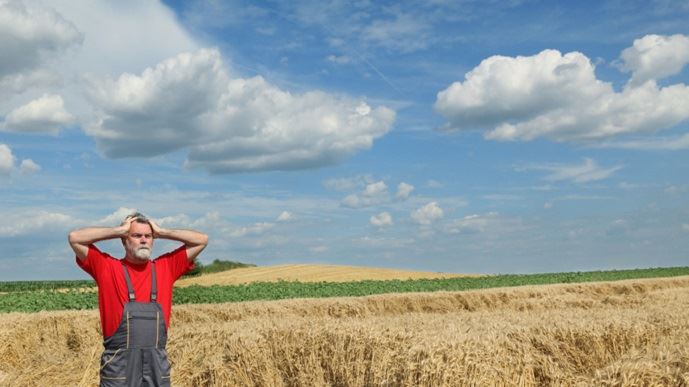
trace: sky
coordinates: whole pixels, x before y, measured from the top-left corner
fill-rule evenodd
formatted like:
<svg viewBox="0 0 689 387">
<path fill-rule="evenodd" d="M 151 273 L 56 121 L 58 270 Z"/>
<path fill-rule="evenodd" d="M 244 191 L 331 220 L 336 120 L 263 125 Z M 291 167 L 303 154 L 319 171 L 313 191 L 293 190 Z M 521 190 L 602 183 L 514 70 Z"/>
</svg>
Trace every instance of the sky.
<svg viewBox="0 0 689 387">
<path fill-rule="evenodd" d="M 686 266 L 689 246 L 689 1 L 450 1 L 398 2 L 376 1 L 194 1 L 0 0 L 0 281 L 89 278 L 77 266 L 66 239 L 68 231 L 86 226 L 111 227 L 137 209 L 167 228 L 197 229 L 209 234 L 210 244 L 200 257 L 202 264 L 218 259 L 265 265 L 317 263 L 460 273 L 529 273 Z M 119 241 L 100 241 L 97 246 L 116 257 L 124 255 Z M 176 242 L 157 240 L 155 250 L 161 254 L 176 247 Z"/>
</svg>

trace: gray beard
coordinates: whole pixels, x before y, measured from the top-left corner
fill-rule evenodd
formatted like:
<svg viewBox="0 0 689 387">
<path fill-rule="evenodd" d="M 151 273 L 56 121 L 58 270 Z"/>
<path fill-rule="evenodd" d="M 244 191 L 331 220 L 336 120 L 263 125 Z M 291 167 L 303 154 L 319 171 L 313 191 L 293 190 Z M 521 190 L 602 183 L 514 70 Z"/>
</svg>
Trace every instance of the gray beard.
<svg viewBox="0 0 689 387">
<path fill-rule="evenodd" d="M 145 247 L 140 247 L 140 248 L 132 250 L 133 256 L 140 259 L 146 259 L 146 260 L 150 259 L 151 251 L 149 248 Z"/>
</svg>

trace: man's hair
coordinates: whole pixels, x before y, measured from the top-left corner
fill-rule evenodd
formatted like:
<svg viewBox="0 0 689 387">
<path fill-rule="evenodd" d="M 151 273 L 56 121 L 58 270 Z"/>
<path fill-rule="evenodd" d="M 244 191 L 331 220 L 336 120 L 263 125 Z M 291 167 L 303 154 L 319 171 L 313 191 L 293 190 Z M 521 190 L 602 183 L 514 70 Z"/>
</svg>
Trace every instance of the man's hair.
<svg viewBox="0 0 689 387">
<path fill-rule="evenodd" d="M 143 224 L 148 224 L 150 227 L 150 222 L 149 218 L 145 216 L 145 215 L 139 212 L 134 212 L 133 214 L 127 215 L 121 224 L 123 225 L 125 222 L 127 218 L 133 217 L 135 222 Z"/>
</svg>

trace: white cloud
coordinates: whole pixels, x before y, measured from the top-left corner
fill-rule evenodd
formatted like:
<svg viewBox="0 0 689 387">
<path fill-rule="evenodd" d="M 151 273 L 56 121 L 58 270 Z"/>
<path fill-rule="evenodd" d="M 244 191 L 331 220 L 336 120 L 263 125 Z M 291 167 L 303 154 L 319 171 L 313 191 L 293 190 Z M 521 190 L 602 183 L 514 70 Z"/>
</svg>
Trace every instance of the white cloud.
<svg viewBox="0 0 689 387">
<path fill-rule="evenodd" d="M 549 181 L 569 181 L 577 183 L 584 183 L 594 181 L 602 180 L 607 178 L 617 171 L 623 168 L 622 166 L 616 166 L 609 168 L 601 168 L 593 159 L 585 158 L 581 164 L 569 165 L 559 164 L 533 165 L 516 168 L 518 171 L 531 170 L 542 170 L 551 172 L 551 174 L 543 178 Z"/>
<path fill-rule="evenodd" d="M 320 245 L 316 246 L 313 246 L 308 249 L 313 253 L 323 253 L 329 250 L 329 247 L 324 245 Z"/>
<path fill-rule="evenodd" d="M 393 224 L 391 215 L 387 212 L 382 212 L 378 214 L 370 217 L 370 223 L 375 226 L 380 228 L 387 227 L 391 226 Z"/>
<path fill-rule="evenodd" d="M 84 35 L 83 45 L 72 55 L 64 56 L 64 61 L 61 65 L 61 70 L 69 70 L 78 76 L 83 74 L 108 75 L 137 71 L 178 53 L 197 49 L 199 46 L 181 24 L 173 11 L 160 1 L 131 1 L 114 3 L 102 0 L 45 0 L 45 8 L 55 9 L 58 13 L 75 25 Z"/>
<path fill-rule="evenodd" d="M 615 92 L 611 84 L 598 80 L 595 75 L 595 68 L 587 57 L 576 51 L 563 55 L 557 50 L 545 50 L 536 55 L 527 57 L 493 56 L 484 60 L 476 67 L 465 75 L 465 82 L 456 82 L 438 93 L 435 109 L 449 120 L 446 129 L 485 129 L 485 139 L 505 141 L 510 140 L 530 140 L 541 137 L 557 141 L 596 142 L 618 135 L 636 133 L 647 133 L 669 128 L 689 119 L 689 87 L 680 83 L 660 88 L 653 80 L 639 85 L 625 87 L 621 92 Z"/>
<path fill-rule="evenodd" d="M 349 195 L 342 200 L 341 204 L 346 207 L 354 208 L 358 208 L 376 205 L 389 201 L 389 194 L 387 190 L 387 186 L 383 181 L 379 181 L 367 185 L 363 191 L 359 194 L 353 194 Z"/>
<path fill-rule="evenodd" d="M 261 235 L 273 228 L 275 225 L 274 223 L 264 222 L 260 222 L 249 226 L 239 227 L 232 231 L 229 235 L 236 238 L 243 237 L 249 235 Z"/>
<path fill-rule="evenodd" d="M 10 237 L 29 234 L 41 231 L 50 231 L 64 230 L 74 226 L 75 220 L 71 216 L 60 213 L 37 210 L 32 210 L 20 213 L 6 214 L 1 214 L 4 225 L 0 226 L 0 237 Z"/>
<path fill-rule="evenodd" d="M 374 179 L 369 175 L 360 175 L 355 177 L 343 178 L 333 178 L 323 181 L 323 186 L 328 189 L 332 190 L 341 191 L 345 191 L 350 190 L 361 187 L 374 182 Z"/>
<path fill-rule="evenodd" d="M 671 36 L 647 35 L 634 41 L 633 46 L 623 50 L 621 57 L 622 63 L 621 68 L 632 73 L 629 83 L 631 85 L 639 85 L 649 80 L 655 80 L 662 79 L 680 72 L 684 66 L 689 63 L 689 37 L 677 34 Z"/>
<path fill-rule="evenodd" d="M 429 45 L 430 31 L 431 27 L 429 23 L 416 15 L 398 13 L 393 19 L 387 20 L 375 20 L 361 31 L 364 42 L 392 50 L 403 52 L 411 52 L 423 49 Z"/>
<path fill-rule="evenodd" d="M 280 213 L 276 220 L 278 222 L 288 222 L 294 220 L 294 214 L 291 214 L 293 213 L 286 211 L 284 211 Z"/>
<path fill-rule="evenodd" d="M 15 158 L 12 152 L 10 147 L 5 144 L 0 144 L 0 175 L 9 175 L 14 168 Z"/>
<path fill-rule="evenodd" d="M 165 228 L 169 228 L 174 227 L 176 228 L 188 226 L 191 222 L 191 220 L 188 215 L 184 214 L 175 214 L 177 215 L 172 215 L 160 218 L 154 220 L 158 225 Z"/>
<path fill-rule="evenodd" d="M 117 158 L 135 156 L 148 157 L 162 154 L 207 140 L 209 136 L 205 135 L 206 127 L 199 124 L 200 116 L 208 113 L 221 94 L 221 84 L 227 84 L 228 79 L 223 69 L 219 54 L 216 50 L 201 50 L 193 54 L 185 53 L 164 61 L 153 68 L 147 68 L 141 76 L 125 73 L 116 80 L 93 80 L 90 93 L 94 103 L 102 112 L 100 121 L 86 129 L 87 133 L 95 138 L 100 149 L 109 157 Z M 149 133 L 146 137 L 140 133 Z"/>
<path fill-rule="evenodd" d="M 94 223 L 98 225 L 109 226 L 116 226 L 122 223 L 125 218 L 129 215 L 139 211 L 138 210 L 124 207 L 119 207 L 116 211 L 98 220 Z"/>
<path fill-rule="evenodd" d="M 338 64 L 346 64 L 351 62 L 351 58 L 350 57 L 345 55 L 339 56 L 332 54 L 327 56 L 327 61 Z"/>
<path fill-rule="evenodd" d="M 444 211 L 438 206 L 437 202 L 430 202 L 424 206 L 413 211 L 410 215 L 413 221 L 421 225 L 429 225 L 435 221 L 442 218 L 444 215 Z"/>
<path fill-rule="evenodd" d="M 456 219 L 446 224 L 444 228 L 446 232 L 453 234 L 478 233 L 498 229 L 505 220 L 500 218 L 498 213 L 494 212 L 491 212 L 486 214 L 475 214 L 466 216 L 460 219 Z"/>
<path fill-rule="evenodd" d="M 444 186 L 444 184 L 443 183 L 433 179 L 429 179 L 426 183 L 426 187 L 431 188 L 437 189 L 438 188 L 443 188 Z"/>
<path fill-rule="evenodd" d="M 640 150 L 680 150 L 689 149 L 689 133 L 680 136 L 670 137 L 649 138 L 633 140 L 606 142 L 600 145 L 600 147 L 609 148 L 616 148 Z"/>
<path fill-rule="evenodd" d="M 689 191 L 689 186 L 687 185 L 678 186 L 676 185 L 671 185 L 664 188 L 663 192 L 667 194 L 673 195 L 682 194 Z"/>
<path fill-rule="evenodd" d="M 30 133 L 48 133 L 57 134 L 61 126 L 63 126 L 73 122 L 74 117 L 65 110 L 63 98 L 58 95 L 45 95 L 13 110 L 7 115 L 2 128 L 7 131 Z"/>
<path fill-rule="evenodd" d="M 20 173 L 24 175 L 30 175 L 35 173 L 41 170 L 41 167 L 31 159 L 24 159 L 20 164 Z"/>
<path fill-rule="evenodd" d="M 379 197 L 387 194 L 387 185 L 382 181 L 381 181 L 367 185 L 365 189 L 362 193 L 362 196 L 366 197 L 371 198 Z"/>
<path fill-rule="evenodd" d="M 689 224 L 683 223 L 681 226 L 682 230 L 688 232 L 689 232 Z"/>
<path fill-rule="evenodd" d="M 408 198 L 415 187 L 413 185 L 402 182 L 398 185 L 397 189 L 396 198 L 401 199 L 406 199 Z"/>
<path fill-rule="evenodd" d="M 13 173 L 16 169 L 15 163 L 16 159 L 11 149 L 8 145 L 0 143 L 0 176 L 4 175 L 8 176 Z M 30 175 L 41 170 L 40 166 L 31 159 L 23 159 L 19 166 L 19 173 L 23 175 Z"/>
<path fill-rule="evenodd" d="M 16 1 L 2 1 L 0 5 L 0 49 L 3 59 L 0 63 L 0 78 L 3 82 L 12 83 L 21 82 L 15 77 L 32 77 L 33 72 L 47 60 L 70 47 L 80 44 L 83 40 L 83 36 L 72 23 L 66 20 L 59 14 L 50 8 L 38 6 L 33 3 L 27 3 Z M 2 78 L 15 78 L 10 80 Z"/>
<path fill-rule="evenodd" d="M 193 53 L 183 53 L 147 69 L 140 75 L 124 74 L 116 80 L 93 81 L 91 92 L 94 102 L 102 111 L 101 120 L 86 131 L 95 138 L 100 149 L 109 157 L 149 157 L 189 147 L 189 154 L 185 165 L 190 168 L 204 168 L 213 173 L 226 173 L 256 170 L 283 170 L 316 167 L 336 163 L 357 151 L 370 148 L 374 140 L 387 132 L 394 121 L 394 111 L 384 107 L 371 108 L 363 102 L 315 91 L 297 95 L 280 90 L 264 81 L 262 77 L 230 79 L 226 73 L 218 50 L 203 49 Z M 141 131 L 149 134 L 143 140 L 140 135 Z"/>
</svg>

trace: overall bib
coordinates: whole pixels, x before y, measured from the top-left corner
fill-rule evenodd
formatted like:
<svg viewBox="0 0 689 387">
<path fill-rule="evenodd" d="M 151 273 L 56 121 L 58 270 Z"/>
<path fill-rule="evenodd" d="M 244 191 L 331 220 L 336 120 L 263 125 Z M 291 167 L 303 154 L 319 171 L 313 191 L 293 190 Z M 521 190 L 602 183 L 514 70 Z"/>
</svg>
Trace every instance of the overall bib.
<svg viewBox="0 0 689 387">
<path fill-rule="evenodd" d="M 170 366 L 165 349 L 167 338 L 164 315 L 161 306 L 156 302 L 157 294 L 155 265 L 152 261 L 151 266 L 152 281 L 150 303 L 135 302 L 135 294 L 127 268 L 123 265 L 129 300 L 124 306 L 121 322 L 113 335 L 104 339 L 104 351 L 101 358 L 100 387 L 113 387 L 117 386 L 136 387 L 170 386 Z"/>
</svg>

